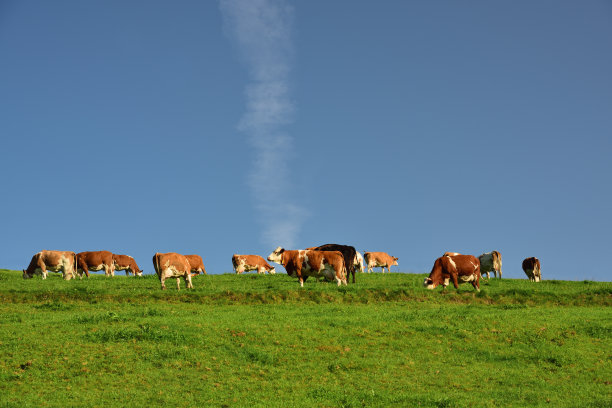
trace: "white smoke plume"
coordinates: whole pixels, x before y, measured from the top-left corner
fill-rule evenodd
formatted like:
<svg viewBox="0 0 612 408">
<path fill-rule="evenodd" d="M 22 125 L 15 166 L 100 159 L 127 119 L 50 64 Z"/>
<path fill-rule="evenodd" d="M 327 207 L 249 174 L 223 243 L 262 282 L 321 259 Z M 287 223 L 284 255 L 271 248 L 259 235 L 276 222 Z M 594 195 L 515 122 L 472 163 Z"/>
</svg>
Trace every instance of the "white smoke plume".
<svg viewBox="0 0 612 408">
<path fill-rule="evenodd" d="M 223 15 L 225 33 L 236 45 L 248 68 L 250 82 L 246 88 L 246 111 L 240 122 L 239 129 L 248 135 L 248 140 L 253 148 L 254 167 L 247 180 L 264 228 L 262 238 L 265 243 L 271 246 L 295 247 L 296 239 L 306 215 L 304 210 L 291 202 L 291 191 L 288 179 L 288 159 L 292 152 L 292 138 L 282 128 L 293 121 L 294 105 L 290 97 L 290 73 L 294 50 L 292 41 L 293 9 L 282 0 L 220 0 L 220 9 Z"/>
</svg>

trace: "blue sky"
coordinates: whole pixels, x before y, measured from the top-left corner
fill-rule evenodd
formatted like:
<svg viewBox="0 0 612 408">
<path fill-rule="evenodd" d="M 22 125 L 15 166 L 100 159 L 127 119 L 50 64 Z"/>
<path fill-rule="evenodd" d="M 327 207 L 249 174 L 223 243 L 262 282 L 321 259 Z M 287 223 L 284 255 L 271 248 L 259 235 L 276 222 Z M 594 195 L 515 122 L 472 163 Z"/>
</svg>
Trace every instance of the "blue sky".
<svg viewBox="0 0 612 408">
<path fill-rule="evenodd" d="M 46 249 L 82 251 L 103 249 L 132 255 L 147 273 L 152 273 L 151 257 L 154 252 L 198 253 L 211 273 L 230 272 L 232 253 L 268 254 L 278 245 L 297 249 L 331 242 L 354 245 L 360 251 L 385 251 L 399 258 L 400 272 L 429 272 L 436 257 L 447 251 L 478 254 L 496 249 L 502 253 L 505 277 L 525 279 L 520 264 L 526 256 L 541 259 L 543 279 L 610 280 L 610 269 L 595 260 L 610 253 L 612 221 L 612 5 L 605 1 L 275 1 L 4 1 L 0 1 L 0 135 L 2 143 L 0 268 L 25 269 L 33 253 Z"/>
</svg>

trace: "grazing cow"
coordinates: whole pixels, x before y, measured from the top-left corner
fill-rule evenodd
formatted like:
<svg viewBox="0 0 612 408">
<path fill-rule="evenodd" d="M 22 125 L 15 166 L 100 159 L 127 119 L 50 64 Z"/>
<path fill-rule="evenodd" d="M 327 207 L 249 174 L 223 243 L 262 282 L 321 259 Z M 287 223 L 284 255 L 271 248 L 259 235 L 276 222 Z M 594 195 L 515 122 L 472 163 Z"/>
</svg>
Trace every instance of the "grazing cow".
<svg viewBox="0 0 612 408">
<path fill-rule="evenodd" d="M 63 278 L 65 280 L 69 280 L 76 277 L 76 254 L 71 251 L 64 251 L 44 250 L 33 255 L 28 267 L 23 270 L 23 278 L 26 279 L 32 278 L 35 274 L 42 275 L 42 279 L 46 279 L 48 274 L 47 270 L 55 272 L 62 272 Z"/>
<path fill-rule="evenodd" d="M 113 258 L 114 266 L 115 271 L 125 270 L 126 276 L 130 273 L 136 276 L 142 276 L 142 270 L 138 266 L 133 257 L 126 255 L 113 254 Z"/>
<path fill-rule="evenodd" d="M 271 274 L 275 274 L 275 268 L 268 264 L 264 258 L 258 255 L 242 255 L 234 254 L 232 257 L 233 268 L 236 274 L 240 274 L 246 271 L 246 272 L 256 270 L 258 274 L 264 274 L 267 272 Z"/>
<path fill-rule="evenodd" d="M 384 273 L 385 266 L 390 274 L 390 266 L 398 265 L 397 261 L 398 259 L 397 257 L 393 257 L 384 252 L 364 252 L 364 257 L 367 268 L 369 273 L 371 273 L 374 267 L 382 267 L 382 273 Z"/>
<path fill-rule="evenodd" d="M 443 256 L 437 259 L 428 278 L 424 279 L 424 286 L 428 289 L 433 289 L 441 284 L 445 289 L 451 279 L 456 289 L 459 283 L 471 282 L 474 288 L 479 291 L 480 265 L 479 259 L 471 255 L 457 255 L 455 256 Z"/>
<path fill-rule="evenodd" d="M 343 283 L 347 285 L 346 270 L 343 253 L 336 251 L 300 250 L 288 250 L 278 247 L 267 257 L 268 261 L 274 262 L 282 265 L 286 270 L 288 275 L 299 279 L 300 286 L 303 287 L 303 284 L 309 276 L 320 277 L 324 277 L 330 281 L 336 280 L 338 287 Z"/>
<path fill-rule="evenodd" d="M 362 254 L 358 251 L 356 251 L 356 255 L 355 257 L 354 264 L 355 270 L 356 270 L 362 273 L 364 272 L 364 260 Z"/>
<path fill-rule="evenodd" d="M 332 251 L 338 251 L 342 253 L 344 260 L 348 273 L 347 279 L 352 273 L 352 283 L 355 283 L 355 262 L 354 260 L 357 252 L 353 246 L 344 245 L 336 244 L 327 244 L 316 247 L 307 248 L 307 250 Z"/>
<path fill-rule="evenodd" d="M 523 260 L 522 264 L 522 268 L 529 279 L 529 281 L 539 282 L 542 280 L 541 275 L 541 267 L 539 259 L 535 257 L 531 257 Z"/>
<path fill-rule="evenodd" d="M 164 281 L 169 278 L 176 278 L 177 286 L 177 290 L 180 290 L 180 277 L 184 278 L 186 285 L 188 289 L 193 288 L 191 277 L 191 266 L 187 258 L 180 254 L 171 252 L 169 253 L 155 253 L 152 260 L 154 268 L 161 282 L 162 291 L 166 289 Z"/>
<path fill-rule="evenodd" d="M 502 276 L 502 259 L 501 254 L 497 251 L 491 251 L 493 252 L 484 253 L 478 257 L 480 261 L 481 276 L 487 275 L 487 279 L 489 279 L 489 273 L 493 272 L 494 276 L 501 278 Z"/>
<path fill-rule="evenodd" d="M 190 268 L 191 276 L 201 274 L 199 273 L 207 274 L 204 266 L 203 263 L 201 256 L 197 255 L 185 255 L 190 264 L 191 270 Z"/>
<path fill-rule="evenodd" d="M 104 270 L 106 277 L 114 276 L 114 265 L 113 254 L 108 251 L 88 251 L 84 252 L 76 253 L 77 265 L 77 274 L 82 278 L 84 272 L 89 279 L 89 271 L 97 271 Z"/>
</svg>

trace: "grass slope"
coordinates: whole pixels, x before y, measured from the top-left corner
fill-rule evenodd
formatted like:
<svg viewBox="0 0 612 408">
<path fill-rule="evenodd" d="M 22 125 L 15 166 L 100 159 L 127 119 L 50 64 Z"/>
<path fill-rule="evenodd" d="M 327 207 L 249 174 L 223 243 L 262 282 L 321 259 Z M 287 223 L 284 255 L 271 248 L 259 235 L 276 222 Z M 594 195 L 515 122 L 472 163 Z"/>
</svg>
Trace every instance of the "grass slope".
<svg viewBox="0 0 612 408">
<path fill-rule="evenodd" d="M 441 292 L 422 289 L 423 275 L 399 274 L 359 274 L 357 284 L 339 288 L 332 284 L 308 280 L 303 289 L 288 276 L 220 275 L 195 277 L 193 291 L 170 289 L 162 293 L 156 276 L 107 278 L 97 275 L 88 280 L 63 282 L 55 273 L 48 279 L 22 280 L 19 272 L 0 270 L 0 407 L 53 406 L 156 406 L 307 407 L 415 406 L 434 407 L 489 406 L 611 406 L 612 356 L 612 283 L 549 281 L 536 284 L 521 280 L 493 280 L 483 283 L 481 293 L 475 294 L 469 285 Z"/>
</svg>

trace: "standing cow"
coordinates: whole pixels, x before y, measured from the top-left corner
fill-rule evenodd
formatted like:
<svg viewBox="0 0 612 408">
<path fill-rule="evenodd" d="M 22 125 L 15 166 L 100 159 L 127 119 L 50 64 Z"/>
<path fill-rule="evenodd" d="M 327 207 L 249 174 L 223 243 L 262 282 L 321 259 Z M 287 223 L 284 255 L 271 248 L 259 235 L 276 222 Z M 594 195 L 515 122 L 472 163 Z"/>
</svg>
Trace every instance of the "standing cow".
<svg viewBox="0 0 612 408">
<path fill-rule="evenodd" d="M 186 257 L 180 254 L 171 252 L 172 253 L 155 253 L 153 257 L 153 265 L 160 281 L 162 290 L 166 289 L 164 281 L 170 278 L 176 278 L 177 286 L 177 290 L 180 290 L 180 278 L 183 277 L 188 289 L 193 288 L 191 277 L 191 266 Z"/>
<path fill-rule="evenodd" d="M 339 287 L 342 283 L 347 284 L 346 271 L 343 254 L 338 251 L 297 250 L 286 250 L 281 247 L 277 247 L 268 257 L 268 261 L 274 262 L 282 265 L 286 269 L 288 276 L 297 277 L 301 287 L 309 276 L 318 277 L 324 277 L 330 281 L 336 281 Z"/>
<path fill-rule="evenodd" d="M 89 279 L 89 271 L 97 271 L 104 270 L 106 277 L 114 276 L 114 267 L 113 254 L 108 251 L 84 251 L 76 254 L 77 264 L 77 273 L 82 279 L 83 271 Z"/>
<path fill-rule="evenodd" d="M 364 259 L 362 255 L 359 251 L 356 251 L 356 255 L 355 257 L 354 264 L 355 270 L 361 272 L 359 273 L 364 273 Z"/>
<path fill-rule="evenodd" d="M 63 278 L 65 280 L 69 280 L 76 277 L 76 254 L 70 251 L 43 250 L 35 254 L 34 254 L 27 268 L 23 270 L 23 278 L 26 279 L 32 278 L 35 274 L 42 275 L 42 279 L 46 279 L 48 274 L 47 270 L 55 272 L 62 272 Z"/>
<path fill-rule="evenodd" d="M 494 276 L 501 279 L 502 275 L 502 259 L 501 254 L 497 251 L 491 251 L 493 252 L 484 253 L 478 257 L 480 261 L 481 269 L 481 275 L 487 274 L 487 279 L 489 279 L 489 273 L 493 272 Z"/>
<path fill-rule="evenodd" d="M 364 252 L 364 257 L 367 268 L 369 273 L 371 273 L 374 267 L 382 267 L 382 273 L 384 273 L 385 266 L 390 274 L 390 266 L 398 265 L 397 261 L 399 258 L 391 256 L 384 252 Z"/>
<path fill-rule="evenodd" d="M 192 275 L 197 275 L 201 273 L 205 274 L 206 275 L 207 274 L 204 266 L 203 263 L 202 257 L 198 255 L 185 255 L 190 264 L 190 271 Z"/>
<path fill-rule="evenodd" d="M 240 273 L 256 270 L 258 274 L 264 274 L 267 272 L 271 274 L 275 274 L 275 268 L 268 264 L 264 258 L 258 255 L 244 255 L 234 254 L 232 257 L 232 262 L 233 268 L 236 274 L 242 274 Z"/>
<path fill-rule="evenodd" d="M 542 280 L 541 275 L 541 267 L 539 259 L 535 257 L 531 257 L 523 260 L 522 264 L 522 268 L 525 273 L 530 281 L 539 282 Z"/>
<path fill-rule="evenodd" d="M 442 256 L 436 260 L 428 278 L 424 279 L 424 286 L 428 289 L 434 290 L 439 284 L 446 288 L 452 278 L 454 287 L 458 290 L 458 283 L 470 282 L 477 291 L 480 291 L 479 283 L 480 275 L 480 264 L 479 259 L 471 255 L 456 255 L 454 256 Z"/>
<path fill-rule="evenodd" d="M 127 255 L 113 254 L 113 258 L 114 266 L 115 271 L 124 270 L 127 276 L 131 273 L 135 276 L 142 276 L 142 270 L 138 266 L 133 257 Z"/>
<path fill-rule="evenodd" d="M 331 251 L 338 251 L 342 253 L 344 259 L 344 263 L 346 267 L 348 275 L 347 276 L 347 280 L 352 273 L 352 283 L 355 283 L 355 257 L 357 252 L 353 246 L 337 244 L 325 244 L 317 247 L 305 248 L 308 250 Z"/>
</svg>

